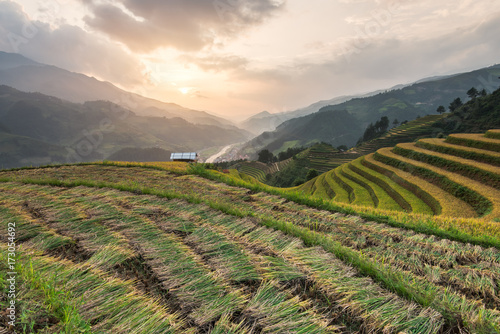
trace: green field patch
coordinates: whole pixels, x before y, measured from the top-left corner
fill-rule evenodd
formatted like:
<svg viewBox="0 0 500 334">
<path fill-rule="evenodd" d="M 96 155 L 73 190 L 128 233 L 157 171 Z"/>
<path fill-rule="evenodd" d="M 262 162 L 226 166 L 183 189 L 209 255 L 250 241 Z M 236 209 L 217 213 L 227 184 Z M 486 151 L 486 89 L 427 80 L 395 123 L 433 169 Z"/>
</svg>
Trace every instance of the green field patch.
<svg viewBox="0 0 500 334">
<path fill-rule="evenodd" d="M 386 149 L 382 149 L 377 152 L 375 156 L 378 160 L 389 164 L 431 181 L 449 193 L 469 204 L 476 211 L 478 215 L 490 215 L 494 218 L 500 215 L 500 192 L 463 176 L 420 162 L 402 157 Z"/>
<path fill-rule="evenodd" d="M 351 203 L 355 205 L 368 206 L 377 206 L 372 197 L 369 191 L 357 182 L 354 180 L 358 180 L 354 176 L 353 177 L 347 168 L 347 165 L 342 165 L 344 166 L 339 167 L 339 173 L 337 174 L 339 178 L 353 189 L 354 196 L 355 200 Z"/>
<path fill-rule="evenodd" d="M 481 134 L 452 134 L 447 137 L 446 142 L 447 143 L 459 145 L 493 151 L 496 152 L 500 152 L 500 139 L 488 138 Z"/>
<path fill-rule="evenodd" d="M 484 163 L 490 164 L 495 166 L 500 167 L 500 153 L 492 151 L 485 150 L 458 145 L 450 144 L 443 139 L 431 138 L 433 139 L 422 139 L 417 142 L 415 146 L 430 150 L 446 154 L 452 155 L 466 159 L 469 159 Z"/>
<path fill-rule="evenodd" d="M 497 189 L 500 189 L 500 171 L 497 167 L 449 155 L 426 150 L 418 147 L 411 143 L 404 144 L 398 144 L 393 150 L 393 152 L 408 158 L 430 164 L 464 176 L 482 183 Z"/>
<path fill-rule="evenodd" d="M 358 175 L 359 175 L 358 180 L 363 183 L 370 188 L 373 193 L 371 194 L 372 198 L 377 198 L 377 207 L 381 209 L 388 210 L 392 210 L 399 211 L 403 209 L 394 198 L 389 195 L 383 188 L 378 185 L 379 182 L 374 182 L 369 178 L 365 178 L 366 173 L 358 172 L 365 167 L 361 165 L 361 158 L 354 161 L 349 164 L 348 168 Z"/>
</svg>

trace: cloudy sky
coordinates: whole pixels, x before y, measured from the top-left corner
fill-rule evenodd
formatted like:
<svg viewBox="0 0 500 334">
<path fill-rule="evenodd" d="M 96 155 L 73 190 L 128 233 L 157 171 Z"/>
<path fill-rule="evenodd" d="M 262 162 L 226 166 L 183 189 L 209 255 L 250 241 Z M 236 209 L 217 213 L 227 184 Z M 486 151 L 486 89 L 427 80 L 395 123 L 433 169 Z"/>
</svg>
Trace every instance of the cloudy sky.
<svg viewBox="0 0 500 334">
<path fill-rule="evenodd" d="M 324 99 L 381 89 L 431 76 L 468 71 L 500 62 L 500 0 L 219 0 L 14 0 L 0 2 L 0 51 L 18 52 L 34 60 L 90 75 L 144 95 L 199 110 L 206 110 L 235 119 L 241 119 L 261 111 L 277 112 L 296 109 Z"/>
</svg>

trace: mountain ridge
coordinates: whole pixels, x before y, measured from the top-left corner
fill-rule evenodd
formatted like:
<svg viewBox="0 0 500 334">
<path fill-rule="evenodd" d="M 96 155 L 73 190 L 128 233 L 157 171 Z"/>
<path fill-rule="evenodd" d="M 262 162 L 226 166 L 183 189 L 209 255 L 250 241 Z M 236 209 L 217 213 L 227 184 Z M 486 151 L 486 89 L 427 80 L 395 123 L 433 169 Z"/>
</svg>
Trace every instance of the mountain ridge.
<svg viewBox="0 0 500 334">
<path fill-rule="evenodd" d="M 126 91 L 106 81 L 102 81 L 90 76 L 80 73 L 69 71 L 52 65 L 48 65 L 36 62 L 19 54 L 0 52 L 0 83 L 27 92 L 39 92 L 46 95 L 53 96 L 76 103 L 99 100 L 108 100 L 133 111 L 140 116 L 181 117 L 195 124 L 205 124 L 218 125 L 224 127 L 236 127 L 232 122 L 204 111 L 200 111 L 186 108 L 174 103 L 161 101 Z"/>
<path fill-rule="evenodd" d="M 199 150 L 214 146 L 220 146 L 248 139 L 249 135 L 241 130 L 203 124 L 193 124 L 180 117 L 169 118 L 137 115 L 133 112 L 109 101 L 88 101 L 82 104 L 67 101 L 39 93 L 26 93 L 4 85 L 0 85 L 0 164 L 3 168 L 53 163 L 81 162 L 105 159 L 112 154 L 126 147 L 145 148 L 161 148 L 167 151 Z"/>
<path fill-rule="evenodd" d="M 274 131 L 267 131 L 256 137 L 241 147 L 240 152 L 255 158 L 258 151 L 268 148 L 275 153 L 288 148 L 308 145 L 314 142 L 325 141 L 330 144 L 336 146 L 342 145 L 353 146 L 358 138 L 363 134 L 363 130 L 370 124 L 385 116 L 389 118 L 391 123 L 397 120 L 401 122 L 406 120 L 410 121 L 426 114 L 436 114 L 436 110 L 439 105 L 448 106 L 453 99 L 459 97 L 464 101 L 468 99 L 467 92 L 471 87 L 475 87 L 479 90 L 484 89 L 491 92 L 500 86 L 500 65 L 494 65 L 488 67 L 469 72 L 443 76 L 439 78 L 434 77 L 427 81 L 395 86 L 400 88 L 392 90 L 380 91 L 376 94 L 365 97 L 356 97 L 338 104 L 325 106 L 314 113 L 298 118 L 293 118 L 285 121 L 278 125 Z M 307 133 L 307 128 L 321 128 L 321 124 L 310 123 L 316 113 L 328 112 L 331 117 L 336 117 L 335 113 L 347 111 L 347 112 L 359 126 L 354 129 L 341 129 L 337 137 L 349 135 L 350 139 L 343 142 L 331 139 L 321 138 L 313 134 L 297 140 L 293 132 Z"/>
</svg>

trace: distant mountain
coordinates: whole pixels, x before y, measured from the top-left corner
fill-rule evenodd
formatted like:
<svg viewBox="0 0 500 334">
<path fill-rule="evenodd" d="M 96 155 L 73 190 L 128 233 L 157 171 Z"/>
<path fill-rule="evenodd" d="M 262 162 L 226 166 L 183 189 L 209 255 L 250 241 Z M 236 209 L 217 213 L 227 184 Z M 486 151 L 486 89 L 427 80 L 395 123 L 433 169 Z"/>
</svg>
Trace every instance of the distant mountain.
<svg viewBox="0 0 500 334">
<path fill-rule="evenodd" d="M 266 111 L 261 112 L 253 116 L 238 124 L 239 127 L 257 135 L 267 131 L 271 131 L 275 130 L 277 126 L 288 120 L 299 117 L 311 114 L 316 112 L 325 106 L 337 104 L 347 101 L 355 97 L 361 97 L 375 94 L 378 92 L 374 92 L 365 95 L 353 96 L 344 96 L 338 97 L 328 100 L 320 101 L 312 104 L 306 107 L 291 111 L 272 114 Z"/>
<path fill-rule="evenodd" d="M 195 151 L 214 146 L 221 146 L 248 140 L 249 134 L 239 129 L 224 128 L 219 126 L 199 124 L 193 124 L 181 118 L 175 118 L 140 116 L 129 110 L 108 101 L 89 101 L 82 104 L 65 101 L 58 98 L 37 93 L 26 93 L 7 86 L 0 86 L 0 167 L 9 167 L 44 164 L 58 162 L 68 162 L 102 160 L 125 148 L 158 148 L 168 151 Z M 122 151 L 121 158 L 127 158 Z"/>
<path fill-rule="evenodd" d="M 180 117 L 194 124 L 205 124 L 231 128 L 236 128 L 231 122 L 203 111 L 188 109 L 173 103 L 168 103 L 144 97 L 137 94 L 125 91 L 108 82 L 101 81 L 83 74 L 71 72 L 57 67 L 38 63 L 26 58 L 19 54 L 0 52 L 0 83 L 27 92 L 39 92 L 43 94 L 53 96 L 76 103 L 83 103 L 87 101 L 104 100 L 110 101 L 130 110 L 140 116 L 152 116 L 172 118 Z"/>
<path fill-rule="evenodd" d="M 500 86 L 500 64 L 466 73 L 442 77 L 435 77 L 410 85 L 403 85 L 396 89 L 377 93 L 371 96 L 353 98 L 347 101 L 323 107 L 316 113 L 302 117 L 289 120 L 277 127 L 275 131 L 266 132 L 253 139 L 242 147 L 241 152 L 256 157 L 256 153 L 262 149 L 267 148 L 276 153 L 287 148 L 308 145 L 315 142 L 324 141 L 335 146 L 342 145 L 353 146 L 362 135 L 364 130 L 371 122 L 375 122 L 383 116 L 387 116 L 391 123 L 396 119 L 400 122 L 405 120 L 409 121 L 428 114 L 436 114 L 437 107 L 441 105 L 447 107 L 451 101 L 459 96 L 464 102 L 468 100 L 467 92 L 471 87 L 475 87 L 479 90 L 484 89 L 490 93 Z M 345 126 L 339 128 L 336 123 L 331 125 L 335 127 L 332 133 L 325 135 L 326 131 L 319 131 L 331 123 L 332 118 Z M 325 122 L 324 126 L 317 122 Z"/>
<path fill-rule="evenodd" d="M 329 107 L 325 107 L 319 112 L 306 116 L 286 121 L 277 127 L 275 131 L 270 132 L 266 132 L 248 142 L 242 150 L 246 154 L 252 154 L 259 151 L 265 147 L 276 154 L 291 147 L 295 147 L 308 146 L 320 142 L 325 142 L 334 146 L 347 145 L 354 145 L 359 137 L 355 134 L 364 130 L 359 126 L 359 122 L 356 118 L 346 111 L 338 111 L 330 112 Z"/>
<path fill-rule="evenodd" d="M 266 111 L 263 111 L 253 116 L 238 124 L 239 127 L 248 131 L 256 135 L 258 135 L 266 131 L 271 131 L 275 129 L 278 125 L 291 118 L 282 113 L 276 114 L 272 114 Z"/>
<path fill-rule="evenodd" d="M 38 63 L 23 56 L 19 54 L 10 53 L 2 52 L 0 50 L 0 70 L 5 70 L 14 68 L 22 66 L 33 66 L 42 65 Z"/>
</svg>

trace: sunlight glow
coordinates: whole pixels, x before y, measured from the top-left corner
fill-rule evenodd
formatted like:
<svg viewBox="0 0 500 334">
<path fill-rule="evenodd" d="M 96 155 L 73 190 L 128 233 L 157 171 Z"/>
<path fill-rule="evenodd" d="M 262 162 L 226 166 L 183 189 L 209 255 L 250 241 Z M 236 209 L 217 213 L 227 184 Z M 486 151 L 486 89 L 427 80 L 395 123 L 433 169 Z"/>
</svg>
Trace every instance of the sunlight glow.
<svg viewBox="0 0 500 334">
<path fill-rule="evenodd" d="M 179 91 L 183 94 L 185 95 L 189 93 L 192 89 L 192 87 L 181 87 L 183 88 L 179 88 Z"/>
</svg>

